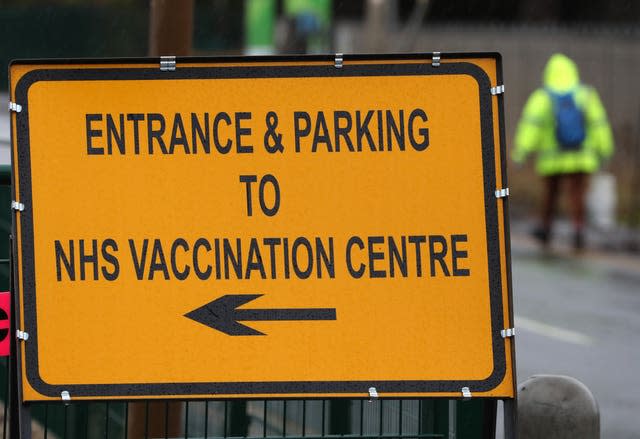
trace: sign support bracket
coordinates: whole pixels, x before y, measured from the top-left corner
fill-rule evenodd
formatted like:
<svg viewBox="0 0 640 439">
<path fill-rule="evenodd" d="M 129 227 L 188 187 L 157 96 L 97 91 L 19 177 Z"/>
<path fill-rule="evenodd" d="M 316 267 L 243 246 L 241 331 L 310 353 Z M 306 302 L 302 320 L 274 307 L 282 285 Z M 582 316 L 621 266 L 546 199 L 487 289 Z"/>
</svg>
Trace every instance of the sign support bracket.
<svg viewBox="0 0 640 439">
<path fill-rule="evenodd" d="M 514 337 L 515 335 L 515 328 L 507 328 L 502 330 L 501 331 L 501 336 L 504 338 Z"/>
<path fill-rule="evenodd" d="M 432 55 L 432 66 L 434 67 L 438 67 L 440 66 L 441 54 L 440 52 L 433 52 Z"/>
<path fill-rule="evenodd" d="M 495 95 L 504 94 L 505 90 L 505 88 L 504 84 L 500 84 L 502 85 L 497 85 L 496 87 L 492 87 L 490 90 L 492 95 Z"/>
<path fill-rule="evenodd" d="M 500 199 L 501 198 L 505 198 L 509 196 L 509 188 L 505 188 L 501 189 L 497 189 L 495 190 L 495 194 L 496 198 Z"/>
<path fill-rule="evenodd" d="M 176 69 L 176 56 L 171 55 L 173 56 L 161 56 L 160 59 L 160 70 L 163 71 L 175 71 Z"/>
<path fill-rule="evenodd" d="M 8 107 L 9 111 L 20 113 L 22 110 L 22 105 L 16 103 L 11 101 L 9 101 Z"/>
<path fill-rule="evenodd" d="M 14 210 L 19 211 L 24 211 L 24 210 L 25 207 L 23 203 L 13 200 L 11 204 L 11 208 Z"/>
</svg>

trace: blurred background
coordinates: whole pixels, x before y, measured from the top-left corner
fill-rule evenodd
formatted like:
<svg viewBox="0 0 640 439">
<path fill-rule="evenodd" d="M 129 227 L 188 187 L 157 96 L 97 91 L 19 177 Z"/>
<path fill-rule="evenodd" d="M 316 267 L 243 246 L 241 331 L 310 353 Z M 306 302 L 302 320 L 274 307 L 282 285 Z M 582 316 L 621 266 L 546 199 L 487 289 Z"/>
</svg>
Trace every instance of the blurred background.
<svg viewBox="0 0 640 439">
<path fill-rule="evenodd" d="M 607 197 L 607 202 L 590 203 L 590 217 L 599 216 L 597 241 L 600 245 L 622 250 L 638 250 L 639 244 L 628 228 L 639 228 L 640 222 L 640 181 L 640 96 L 634 83 L 640 71 L 640 3 L 632 0 L 594 0 L 587 2 L 572 0 L 521 0 L 517 1 L 483 0 L 449 1 L 445 0 L 56 0 L 0 0 L 0 58 L 5 66 L 11 59 L 26 58 L 91 57 L 134 57 L 165 54 L 188 55 L 256 55 L 290 53 L 365 53 L 495 51 L 502 53 L 506 91 L 506 114 L 507 144 L 510 149 L 518 118 L 528 95 L 540 85 L 543 67 L 552 53 L 561 51 L 575 60 L 584 81 L 597 89 L 608 112 L 616 143 L 615 155 L 605 168 L 615 178 L 601 179 L 597 188 L 600 198 Z M 512 216 L 527 219 L 537 208 L 541 191 L 531 165 L 510 175 Z M 6 89 L 7 68 L 0 70 L 0 84 Z"/>
<path fill-rule="evenodd" d="M 518 382 L 540 373 L 571 375 L 584 383 L 593 391 L 601 410 L 601 429 L 603 438 L 639 438 L 640 395 L 633 390 L 640 358 L 640 289 L 640 93 L 636 82 L 640 76 L 640 2 L 633 0 L 352 0 L 0 0 L 0 91 L 7 100 L 7 66 L 11 59 L 44 58 L 255 55 L 321 53 L 500 52 L 503 60 L 507 152 L 512 149 L 517 124 L 528 96 L 541 85 L 544 66 L 553 53 L 562 52 L 577 62 L 583 82 L 595 86 L 606 108 L 616 144 L 613 156 L 592 179 L 588 195 L 587 251 L 579 255 L 572 252 L 566 202 L 561 203 L 552 250 L 542 250 L 528 234 L 537 218 L 543 187 L 531 161 L 519 168 L 509 162 L 512 265 L 517 351 Z M 0 110 L 0 165 L 9 163 L 9 118 L 7 110 Z"/>
</svg>

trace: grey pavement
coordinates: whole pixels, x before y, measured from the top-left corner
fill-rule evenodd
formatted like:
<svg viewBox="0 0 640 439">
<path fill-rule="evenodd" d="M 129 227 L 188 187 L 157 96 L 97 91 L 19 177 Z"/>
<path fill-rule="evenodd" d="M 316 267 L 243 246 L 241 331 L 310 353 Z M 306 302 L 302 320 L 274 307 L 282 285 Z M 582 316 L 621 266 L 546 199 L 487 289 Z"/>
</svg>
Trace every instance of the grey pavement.
<svg viewBox="0 0 640 439">
<path fill-rule="evenodd" d="M 517 332 L 516 341 L 516 369 L 519 384 L 534 374 L 552 374 L 569 375 L 581 381 L 592 391 L 600 406 L 602 439 L 640 438 L 640 394 L 634 391 L 640 365 L 640 344 L 637 340 L 640 330 L 640 254 L 624 248 L 625 242 L 607 238 L 590 231 L 587 250 L 576 256 L 570 245 L 570 227 L 561 223 L 550 250 L 543 251 L 528 234 L 532 224 L 512 223 L 512 263 L 515 324 Z M 635 232 L 630 232 L 625 239 L 636 239 Z"/>
</svg>

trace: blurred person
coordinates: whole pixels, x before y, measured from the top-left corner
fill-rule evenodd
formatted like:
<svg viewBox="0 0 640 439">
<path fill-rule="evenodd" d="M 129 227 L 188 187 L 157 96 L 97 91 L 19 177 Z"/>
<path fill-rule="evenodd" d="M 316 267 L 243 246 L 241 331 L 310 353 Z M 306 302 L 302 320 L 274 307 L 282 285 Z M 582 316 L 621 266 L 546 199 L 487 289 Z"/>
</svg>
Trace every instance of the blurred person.
<svg viewBox="0 0 640 439">
<path fill-rule="evenodd" d="M 540 224 L 533 230 L 533 236 L 546 248 L 552 236 L 552 226 L 558 198 L 562 187 L 567 186 L 573 229 L 573 247 L 580 251 L 584 246 L 585 212 L 585 198 L 590 174 L 598 170 L 602 161 L 611 157 L 614 147 L 613 137 L 605 110 L 595 89 L 580 82 L 578 68 L 572 60 L 563 54 L 554 54 L 549 58 L 543 73 L 543 86 L 535 90 L 528 99 L 517 127 L 512 159 L 521 165 L 530 153 L 537 153 L 535 171 L 542 177 L 544 184 Z"/>
</svg>

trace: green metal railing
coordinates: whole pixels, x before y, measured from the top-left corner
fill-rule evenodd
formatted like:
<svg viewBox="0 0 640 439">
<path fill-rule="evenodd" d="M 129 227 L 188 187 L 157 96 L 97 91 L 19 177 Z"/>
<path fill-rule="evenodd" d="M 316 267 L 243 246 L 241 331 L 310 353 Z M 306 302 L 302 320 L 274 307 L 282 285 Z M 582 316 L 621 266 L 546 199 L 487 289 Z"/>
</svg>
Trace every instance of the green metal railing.
<svg viewBox="0 0 640 439">
<path fill-rule="evenodd" d="M 396 438 L 494 438 L 497 401 L 482 399 L 468 401 L 436 399 L 389 400 L 385 399 L 371 401 L 363 400 L 317 400 L 172 401 L 112 402 L 33 403 L 28 406 L 32 421 L 32 437 L 52 439 L 231 438 L 268 438 L 307 439 L 340 438 L 379 439 Z M 7 206 L 0 216 L 0 291 L 9 291 L 11 214 L 11 172 L 9 166 L 0 166 L 0 206 Z M 2 438 L 9 439 L 9 358 L 0 359 L 0 397 L 3 403 Z"/>
<path fill-rule="evenodd" d="M 493 426 L 484 420 L 485 415 L 496 415 L 488 407 L 493 402 L 485 400 L 468 401 L 426 400 L 385 400 L 370 401 L 359 400 L 282 400 L 257 401 L 125 402 L 75 403 L 66 405 L 59 403 L 38 403 L 31 406 L 33 438 L 83 439 L 96 438 L 120 439 L 159 438 L 286 438 L 293 439 L 350 438 L 373 439 L 402 438 L 493 438 Z M 6 408 L 3 439 L 7 437 Z M 336 408 L 347 409 L 337 413 Z M 455 415 L 451 424 L 452 410 Z"/>
</svg>

